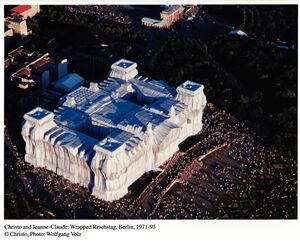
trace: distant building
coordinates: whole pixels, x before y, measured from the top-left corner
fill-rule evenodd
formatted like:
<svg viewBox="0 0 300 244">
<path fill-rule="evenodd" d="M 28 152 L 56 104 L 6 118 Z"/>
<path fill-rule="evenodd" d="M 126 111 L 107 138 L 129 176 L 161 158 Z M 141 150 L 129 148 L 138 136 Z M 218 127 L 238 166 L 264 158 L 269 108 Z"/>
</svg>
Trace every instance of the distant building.
<svg viewBox="0 0 300 244">
<path fill-rule="evenodd" d="M 67 74 L 57 80 L 58 81 L 53 82 L 53 86 L 57 88 L 61 89 L 67 92 L 70 92 L 76 89 L 81 85 L 83 84 L 84 80 L 84 78 L 79 75 L 75 73 L 69 73 L 71 74 Z"/>
<path fill-rule="evenodd" d="M 10 80 L 15 83 L 18 87 L 22 89 L 26 89 L 32 86 L 39 85 L 44 91 L 51 82 L 58 81 L 62 80 L 68 73 L 68 63 L 67 59 L 59 60 L 52 57 L 47 53 L 42 55 L 35 53 L 36 52 L 29 53 L 21 47 L 20 47 L 9 54 L 9 58 L 5 61 L 5 65 L 7 69 L 10 65 L 12 65 L 16 62 L 20 68 L 10 75 Z M 32 60 L 28 61 L 27 55 L 37 57 Z M 24 62 L 23 64 L 24 66 L 22 67 L 22 61 Z"/>
<path fill-rule="evenodd" d="M 164 26 L 164 24 L 162 20 L 160 19 L 154 19 L 146 17 L 143 17 L 141 21 L 142 21 L 142 25 L 149 27 L 154 27 L 163 28 Z"/>
<path fill-rule="evenodd" d="M 40 6 L 38 5 L 20 5 L 15 7 L 10 10 L 10 14 L 9 16 L 5 18 L 5 26 L 13 31 L 13 33 L 20 34 L 22 38 L 23 38 L 30 34 L 32 32 L 30 32 L 27 27 L 26 20 L 29 16 L 31 18 L 40 12 Z"/>
<path fill-rule="evenodd" d="M 19 46 L 19 47 L 15 49 L 8 53 L 7 58 L 5 61 L 5 68 L 6 70 L 13 67 L 13 69 L 17 69 L 15 71 L 23 67 L 29 63 L 32 62 L 43 55 L 41 53 L 27 49 L 22 46 Z M 9 76 L 13 73 L 15 73 L 13 72 L 8 74 L 10 75 Z"/>
<path fill-rule="evenodd" d="M 162 18 L 165 22 L 167 27 L 168 27 L 178 20 L 182 18 L 184 13 L 184 8 L 183 6 L 171 5 L 171 6 L 161 12 L 160 14 L 161 20 Z"/>
<path fill-rule="evenodd" d="M 37 84 L 39 84 L 42 89 L 46 89 L 48 86 L 50 82 L 50 71 L 54 72 L 54 68 L 55 62 L 51 56 L 47 53 L 30 63 L 25 66 L 11 75 L 11 81 L 17 84 L 18 87 L 22 89 L 26 89 Z"/>
<path fill-rule="evenodd" d="M 40 5 L 19 5 L 11 9 L 10 10 L 10 16 L 14 16 L 19 15 L 23 17 L 23 19 L 27 19 L 28 17 L 32 18 L 34 16 L 38 13 L 40 12 Z"/>
<path fill-rule="evenodd" d="M 5 84 L 9 92 L 15 96 L 14 104 L 19 108 L 31 108 L 36 105 L 38 100 L 40 105 L 47 106 L 49 105 L 54 106 L 58 103 L 59 98 L 67 93 L 72 91 L 84 83 L 84 79 L 76 73 L 68 73 L 68 60 L 52 56 L 47 53 L 43 54 L 20 46 L 14 50 L 8 53 L 7 58 L 4 63 L 5 65 Z"/>
<path fill-rule="evenodd" d="M 184 15 L 184 7 L 180 5 L 171 5 L 159 13 L 161 19 L 155 19 L 144 17 L 142 19 L 142 25 L 150 27 L 163 28 L 169 28 L 172 24 L 178 20 L 182 19 Z"/>
<path fill-rule="evenodd" d="M 186 5 L 185 8 L 185 19 L 190 20 L 194 20 L 194 19 L 198 13 L 199 11 L 199 7 L 196 5 Z"/>
<path fill-rule="evenodd" d="M 5 96 L 6 102 L 5 106 L 9 107 L 9 110 L 16 111 L 19 113 L 22 113 L 22 111 L 27 111 L 32 108 L 36 106 L 39 96 L 41 92 L 35 85 L 35 83 L 28 84 L 28 88 L 33 88 L 31 89 L 24 89 L 20 88 L 20 78 L 12 79 L 12 75 L 25 67 L 39 58 L 43 56 L 43 54 L 20 46 L 14 50 L 8 53 L 5 61 L 4 62 L 5 69 L 4 70 L 5 86 L 6 92 L 10 96 Z"/>
<path fill-rule="evenodd" d="M 286 42 L 279 40 L 277 40 L 275 44 L 277 48 L 283 49 L 287 49 L 296 50 L 295 45 L 292 45 Z"/>
<path fill-rule="evenodd" d="M 241 30 L 237 29 L 238 30 L 233 30 L 228 33 L 230 35 L 235 35 L 248 37 L 248 34 Z"/>
<path fill-rule="evenodd" d="M 64 177 L 72 182 L 92 189 L 92 194 L 104 200 L 109 201 L 117 200 L 127 194 L 130 185 L 146 172 L 157 169 L 161 165 L 178 150 L 178 144 L 188 137 L 202 130 L 202 118 L 203 110 L 206 105 L 206 98 L 203 85 L 190 81 L 186 81 L 175 90 L 161 80 L 149 80 L 139 75 L 137 69 L 137 64 L 129 60 L 121 59 L 112 65 L 109 77 L 100 84 L 90 83 L 89 89 L 82 86 L 61 98 L 61 106 L 53 112 L 38 107 L 24 115 L 25 122 L 22 128 L 22 135 L 26 143 L 26 150 L 25 161 L 37 167 L 44 167 Z"/>
<path fill-rule="evenodd" d="M 8 55 L 8 57 L 5 61 L 5 68 L 9 70 L 10 67 L 20 67 L 11 74 L 5 74 L 9 76 L 10 81 L 14 83 L 18 87 L 22 89 L 27 89 L 30 87 L 38 85 L 42 90 L 46 90 L 50 83 L 56 82 L 56 86 L 61 86 L 62 89 L 68 92 L 75 88 L 79 85 L 83 83 L 83 78 L 76 74 L 77 73 L 68 74 L 68 59 L 63 59 L 61 60 L 53 57 L 47 53 L 46 54 L 42 54 L 24 49 L 22 45 L 20 47 L 12 51 Z"/>
<path fill-rule="evenodd" d="M 22 38 L 28 35 L 29 34 L 28 31 L 26 21 L 21 15 L 13 15 L 15 16 L 10 16 L 5 19 L 5 26 L 12 30 L 14 34 L 15 33 L 20 34 Z"/>
</svg>

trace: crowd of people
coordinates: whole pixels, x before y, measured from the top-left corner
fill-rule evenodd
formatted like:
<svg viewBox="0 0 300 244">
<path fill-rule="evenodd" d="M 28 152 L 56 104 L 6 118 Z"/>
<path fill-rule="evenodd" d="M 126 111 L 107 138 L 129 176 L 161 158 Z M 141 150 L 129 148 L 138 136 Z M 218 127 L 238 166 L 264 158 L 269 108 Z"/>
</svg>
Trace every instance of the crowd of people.
<svg viewBox="0 0 300 244">
<path fill-rule="evenodd" d="M 276 151 L 264 147 L 262 139 L 258 136 L 245 125 L 223 111 L 216 110 L 210 103 L 205 110 L 203 120 L 203 130 L 196 136 L 200 140 L 183 152 L 177 151 L 162 167 L 162 172 L 155 176 L 138 197 L 134 197 L 130 192 L 120 200 L 112 202 L 106 202 L 92 196 L 86 188 L 73 184 L 52 172 L 42 168 L 35 168 L 25 163 L 22 156 L 6 134 L 5 142 L 15 160 L 5 165 L 13 172 L 18 168 L 22 169 L 18 172 L 20 189 L 25 195 L 28 200 L 36 204 L 42 216 L 60 218 L 154 218 L 282 218 L 290 218 L 295 217 L 297 202 L 297 164 L 295 160 L 279 155 Z"/>
<path fill-rule="evenodd" d="M 117 6 L 113 5 L 103 5 L 105 6 L 99 5 L 69 5 L 64 7 L 70 12 L 74 14 L 80 14 L 97 17 L 97 18 L 111 21 L 127 25 L 131 23 L 131 17 L 127 15 L 125 15 L 121 12 L 120 11 Z"/>
<path fill-rule="evenodd" d="M 211 135 L 222 135 L 219 139 L 215 138 L 218 144 L 225 140 L 229 145 L 205 159 L 203 167 L 199 167 L 199 162 L 196 160 L 191 161 L 190 166 L 185 168 L 184 170 L 178 177 L 183 179 L 185 184 L 170 192 L 161 202 L 154 216 L 156 218 L 191 218 L 191 214 L 195 218 L 291 218 L 296 216 L 295 212 L 297 187 L 296 169 L 297 169 L 296 161 L 279 155 L 275 150 L 266 149 L 262 144 L 262 140 L 244 124 L 237 121 L 232 117 L 225 113 L 209 108 L 206 112 L 204 119 L 204 127 L 202 133 L 209 129 Z M 284 166 L 278 171 L 272 166 L 279 163 Z M 202 149 L 204 140 L 199 148 L 197 144 L 193 150 L 197 151 Z M 184 204 L 180 206 L 179 202 Z M 206 143 L 207 147 L 210 143 Z"/>
</svg>

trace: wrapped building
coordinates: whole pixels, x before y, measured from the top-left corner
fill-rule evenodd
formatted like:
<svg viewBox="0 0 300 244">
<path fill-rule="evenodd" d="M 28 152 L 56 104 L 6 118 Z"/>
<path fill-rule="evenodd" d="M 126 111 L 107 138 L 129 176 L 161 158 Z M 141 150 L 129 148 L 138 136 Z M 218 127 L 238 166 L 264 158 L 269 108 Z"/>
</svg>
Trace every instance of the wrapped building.
<svg viewBox="0 0 300 244">
<path fill-rule="evenodd" d="M 52 112 L 39 107 L 25 114 L 22 135 L 26 143 L 26 150 L 25 161 L 37 167 L 44 167 L 61 175 L 72 182 L 90 188 L 93 195 L 107 201 L 117 200 L 126 194 L 130 185 L 146 172 L 157 169 L 161 165 L 178 150 L 178 144 L 188 137 L 202 130 L 202 118 L 203 110 L 206 104 L 206 98 L 203 91 L 203 85 L 190 81 L 186 81 L 176 89 L 169 87 L 163 80 L 149 80 L 139 75 L 137 69 L 137 64 L 128 60 L 122 59 L 112 65 L 109 77 L 99 84 L 91 82 L 89 88 L 82 86 L 61 98 L 59 108 Z"/>
</svg>

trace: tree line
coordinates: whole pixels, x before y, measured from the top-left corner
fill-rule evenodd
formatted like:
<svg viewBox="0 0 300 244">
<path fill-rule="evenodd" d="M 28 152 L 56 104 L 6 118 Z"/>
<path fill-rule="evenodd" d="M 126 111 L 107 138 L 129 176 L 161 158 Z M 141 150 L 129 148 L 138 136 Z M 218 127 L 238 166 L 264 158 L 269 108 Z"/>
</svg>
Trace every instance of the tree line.
<svg viewBox="0 0 300 244">
<path fill-rule="evenodd" d="M 129 27 L 118 23 L 99 20 L 93 17 L 82 15 L 74 14 L 67 12 L 60 6 L 42 6 L 40 14 L 36 17 L 28 20 L 28 24 L 29 28 L 33 30 L 33 33 L 39 34 L 41 30 L 41 26 L 40 25 L 41 21 L 45 21 L 49 23 L 57 23 L 65 25 L 72 27 L 78 27 L 87 30 L 92 34 L 97 34 L 102 36 L 113 40 L 117 40 L 121 39 L 125 41 L 140 41 L 144 40 L 144 34 L 133 30 Z"/>
</svg>

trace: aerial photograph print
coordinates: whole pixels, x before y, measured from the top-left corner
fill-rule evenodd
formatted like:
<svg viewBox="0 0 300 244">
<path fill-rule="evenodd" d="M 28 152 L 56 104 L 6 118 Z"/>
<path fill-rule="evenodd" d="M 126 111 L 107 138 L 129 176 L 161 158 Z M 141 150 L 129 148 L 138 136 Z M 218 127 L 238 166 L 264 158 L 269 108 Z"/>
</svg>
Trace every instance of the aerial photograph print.
<svg viewBox="0 0 300 244">
<path fill-rule="evenodd" d="M 298 213 L 297 157 L 298 41 L 298 5 L 225 5 L 202 5 L 187 4 L 161 5 L 74 5 L 2 5 L 4 16 L 4 190 L 4 216 L 5 220 L 28 219 L 219 219 L 297 219 Z"/>
</svg>

